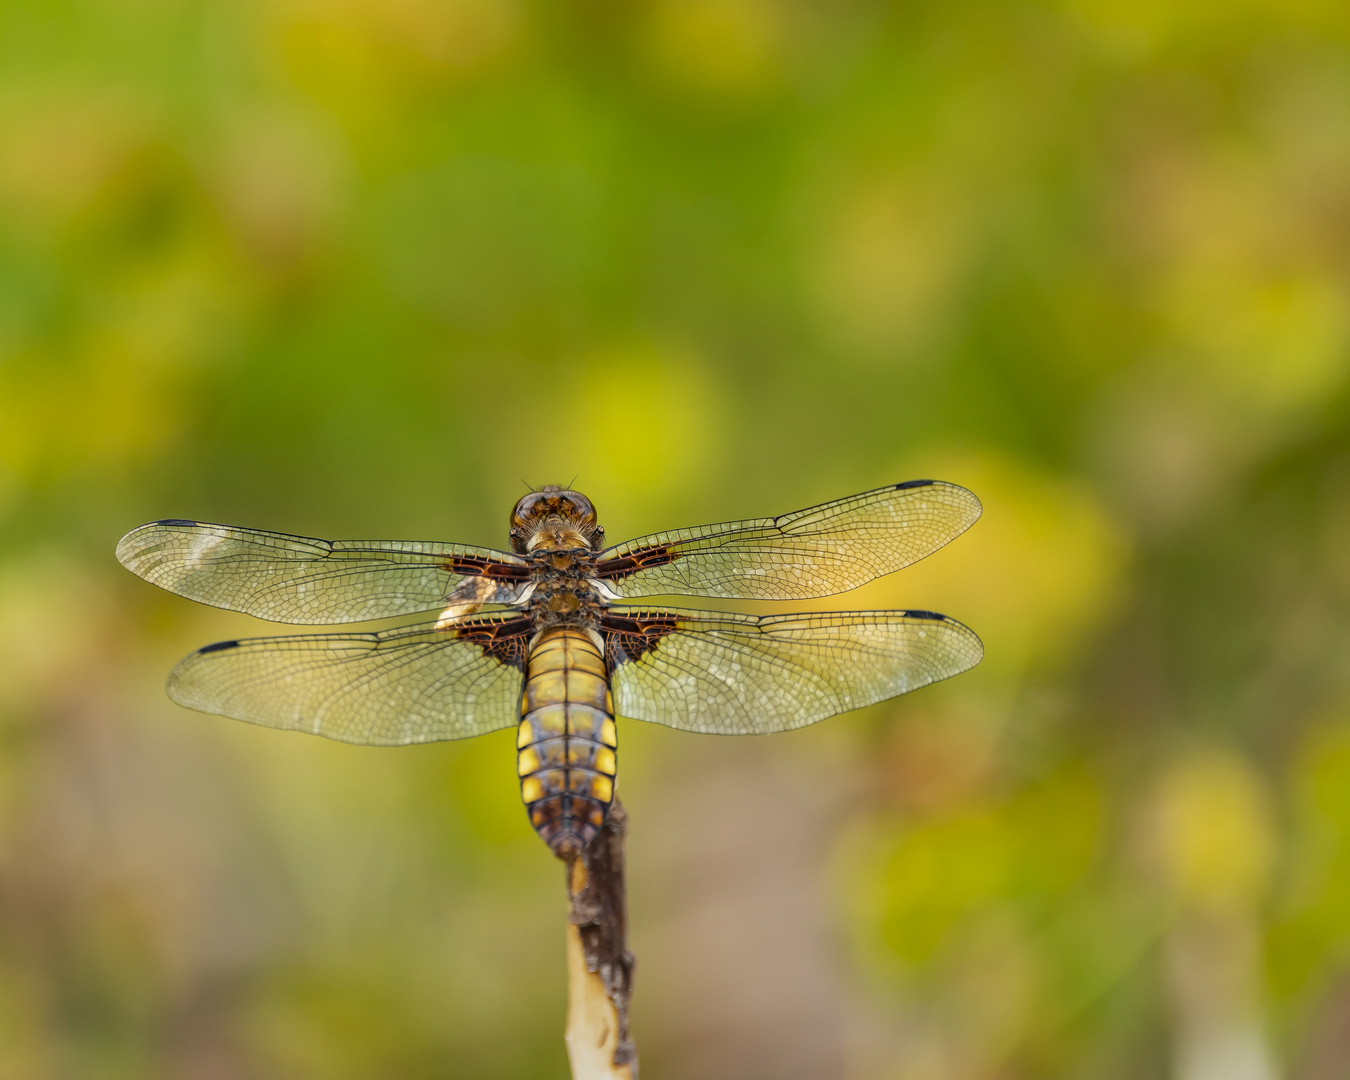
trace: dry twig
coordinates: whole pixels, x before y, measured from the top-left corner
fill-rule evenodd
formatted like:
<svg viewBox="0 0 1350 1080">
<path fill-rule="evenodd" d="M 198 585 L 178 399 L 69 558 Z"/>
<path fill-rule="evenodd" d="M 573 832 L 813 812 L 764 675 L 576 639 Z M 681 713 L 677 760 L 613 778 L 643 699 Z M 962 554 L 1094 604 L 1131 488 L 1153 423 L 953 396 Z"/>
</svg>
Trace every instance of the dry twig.
<svg viewBox="0 0 1350 1080">
<path fill-rule="evenodd" d="M 571 907 L 568 928 L 569 1007 L 565 1037 L 574 1080 L 637 1080 L 637 1054 L 629 1033 L 629 1013 L 635 958 L 627 948 L 627 926 L 624 842 L 627 830 L 627 813 L 616 799 L 599 835 L 567 868 Z"/>
</svg>

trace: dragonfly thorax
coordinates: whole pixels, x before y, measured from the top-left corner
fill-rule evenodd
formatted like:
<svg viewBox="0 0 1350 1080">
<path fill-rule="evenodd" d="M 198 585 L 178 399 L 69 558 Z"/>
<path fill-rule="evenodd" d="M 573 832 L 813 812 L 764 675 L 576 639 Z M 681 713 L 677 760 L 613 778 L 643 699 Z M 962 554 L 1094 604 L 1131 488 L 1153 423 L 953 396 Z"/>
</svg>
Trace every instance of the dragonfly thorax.
<svg viewBox="0 0 1350 1080">
<path fill-rule="evenodd" d="M 593 624 L 598 618 L 606 603 L 589 574 L 591 563 L 589 554 L 578 553 L 577 562 L 562 569 L 554 567 L 552 557 L 536 560 L 534 567 L 534 586 L 527 609 L 538 627 L 565 624 L 584 626 Z"/>
</svg>

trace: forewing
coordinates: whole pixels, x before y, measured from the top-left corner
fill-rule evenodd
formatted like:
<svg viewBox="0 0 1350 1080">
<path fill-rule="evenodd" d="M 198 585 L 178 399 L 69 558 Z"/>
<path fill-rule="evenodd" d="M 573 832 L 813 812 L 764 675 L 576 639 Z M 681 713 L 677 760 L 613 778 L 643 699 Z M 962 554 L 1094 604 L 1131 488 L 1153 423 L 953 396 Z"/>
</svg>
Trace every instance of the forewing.
<svg viewBox="0 0 1350 1080">
<path fill-rule="evenodd" d="M 479 616 L 439 630 L 431 623 L 387 632 L 269 637 L 223 642 L 205 647 L 182 660 L 169 676 L 168 695 L 180 705 L 269 727 L 305 731 L 345 742 L 380 745 L 398 745 L 470 737 L 517 723 L 525 660 L 533 625 L 528 616 Z"/>
<path fill-rule="evenodd" d="M 919 610 L 754 616 L 675 609 L 613 608 L 601 619 L 617 714 L 698 733 L 751 734 L 785 731 L 890 698 L 972 668 L 983 656 L 982 642 L 968 627 L 939 614 Z"/>
<path fill-rule="evenodd" d="M 639 538 L 606 550 L 597 557 L 596 575 L 620 598 L 674 594 L 745 599 L 781 600 L 820 597 L 846 591 L 920 560 L 958 536 L 978 519 L 982 508 L 977 496 L 960 486 L 923 479 L 886 487 L 777 517 L 698 527 Z"/>
<path fill-rule="evenodd" d="M 528 566 L 514 555 L 490 549 L 426 542 L 374 541 L 332 541 L 188 520 L 167 520 L 140 526 L 121 539 L 116 555 L 128 569 L 155 585 L 193 600 L 279 622 L 309 624 L 367 621 L 444 607 L 447 599 L 467 578 L 478 587 L 472 599 L 479 604 L 516 602 L 530 580 Z"/>
</svg>

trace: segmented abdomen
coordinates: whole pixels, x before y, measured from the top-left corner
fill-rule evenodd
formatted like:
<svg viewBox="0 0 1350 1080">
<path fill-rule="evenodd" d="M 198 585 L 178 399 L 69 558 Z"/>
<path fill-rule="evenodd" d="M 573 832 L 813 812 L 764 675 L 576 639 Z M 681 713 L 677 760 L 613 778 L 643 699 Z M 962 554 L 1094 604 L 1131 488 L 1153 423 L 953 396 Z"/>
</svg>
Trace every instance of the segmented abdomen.
<svg viewBox="0 0 1350 1080">
<path fill-rule="evenodd" d="M 518 737 L 518 765 L 522 792 L 533 826 L 556 854 L 568 858 L 580 852 L 598 832 L 613 800 L 617 742 L 608 677 L 600 650 L 585 632 L 571 627 L 545 631 L 529 654 Z"/>
</svg>

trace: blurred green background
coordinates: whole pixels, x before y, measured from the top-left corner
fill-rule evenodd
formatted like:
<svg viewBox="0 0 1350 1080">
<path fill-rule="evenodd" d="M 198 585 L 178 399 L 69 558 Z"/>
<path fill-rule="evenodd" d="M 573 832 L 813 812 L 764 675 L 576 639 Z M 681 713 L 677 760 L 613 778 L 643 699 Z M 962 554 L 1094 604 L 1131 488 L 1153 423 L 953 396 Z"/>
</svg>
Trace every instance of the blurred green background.
<svg viewBox="0 0 1350 1080">
<path fill-rule="evenodd" d="M 511 734 L 394 752 L 337 745 L 178 710 L 161 693 L 168 667 L 198 644 L 273 628 L 161 594 L 115 564 L 115 540 L 141 521 L 178 515 L 329 537 L 436 539 L 500 546 L 521 485 L 572 481 L 596 501 L 610 537 L 788 510 L 904 478 L 936 477 L 970 486 L 987 508 L 976 529 L 920 566 L 819 607 L 933 607 L 980 631 L 988 659 L 954 682 L 790 735 L 737 741 L 621 725 L 621 792 L 629 808 L 636 1035 L 646 1077 L 700 1080 L 1030 1080 L 1034 1078 L 1325 1080 L 1350 1073 L 1350 11 L 1342 0 L 965 0 L 947 4 L 861 0 L 0 0 L 0 1080 L 564 1078 L 563 878 L 518 803 Z"/>
</svg>

